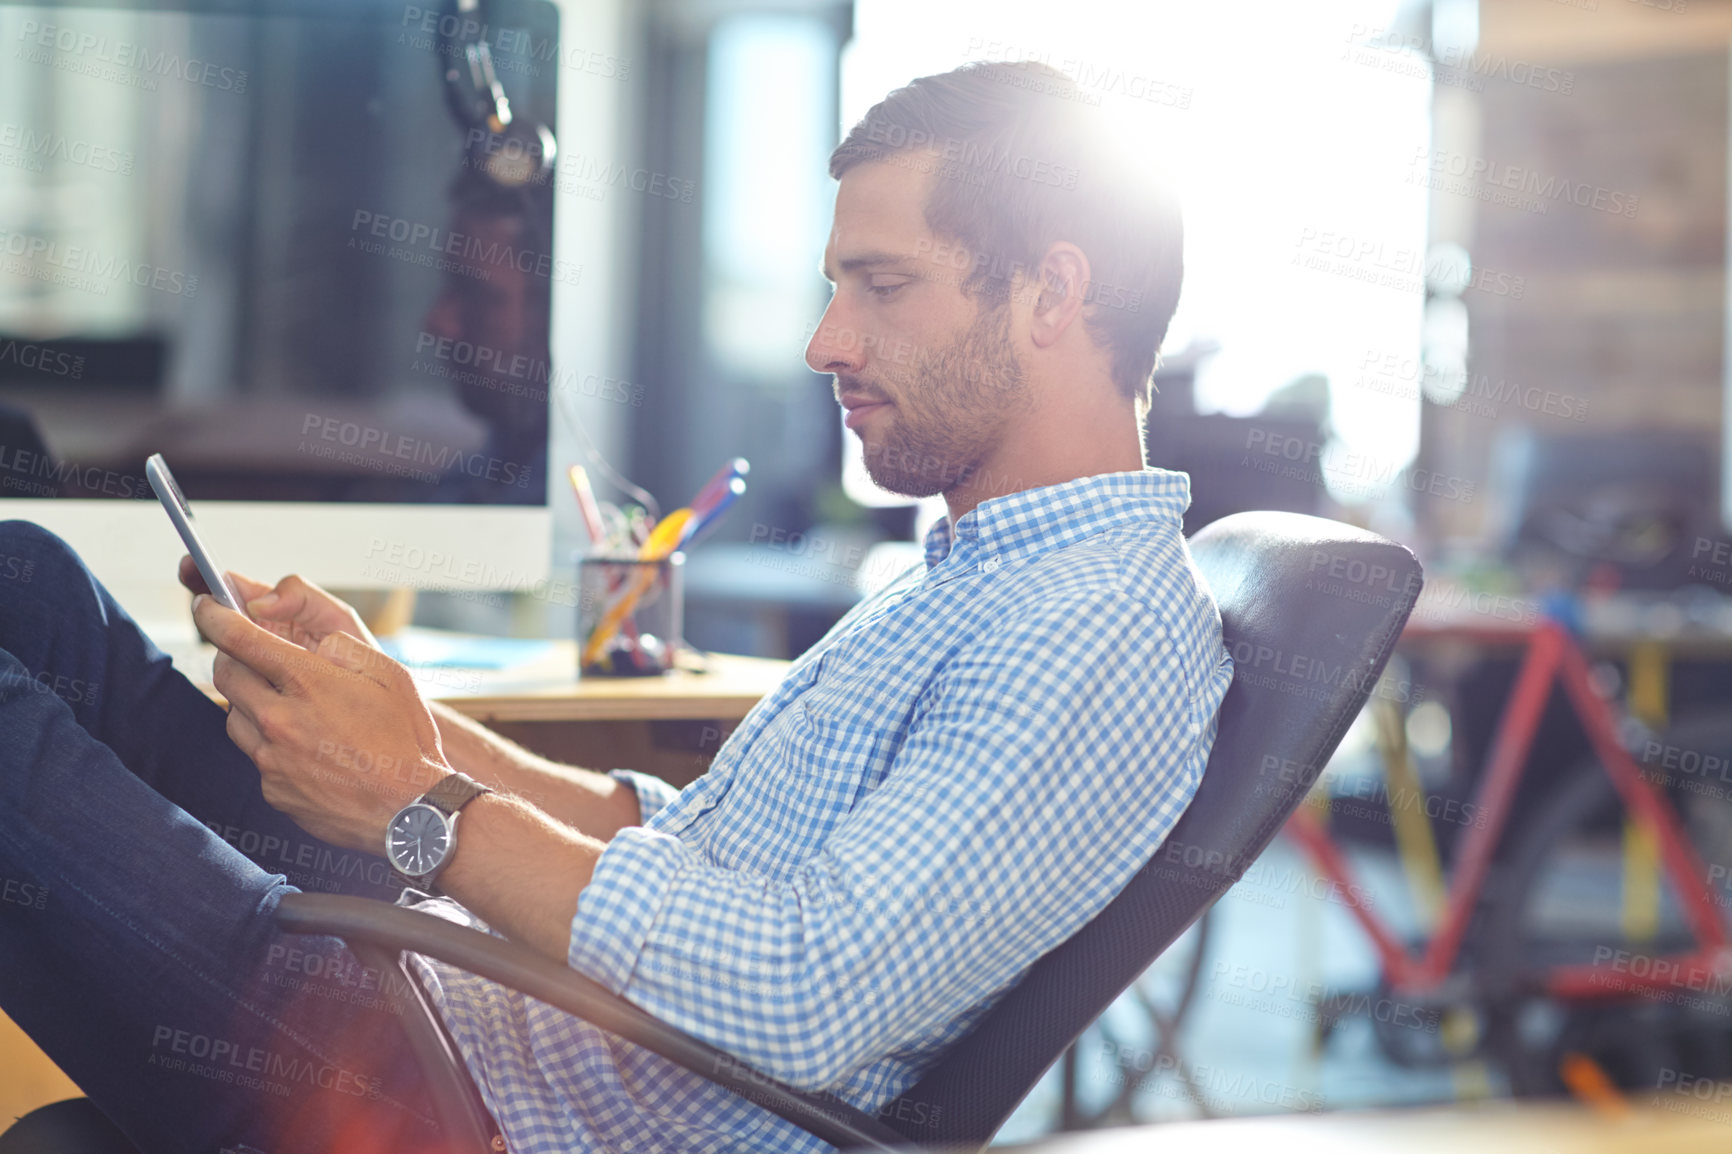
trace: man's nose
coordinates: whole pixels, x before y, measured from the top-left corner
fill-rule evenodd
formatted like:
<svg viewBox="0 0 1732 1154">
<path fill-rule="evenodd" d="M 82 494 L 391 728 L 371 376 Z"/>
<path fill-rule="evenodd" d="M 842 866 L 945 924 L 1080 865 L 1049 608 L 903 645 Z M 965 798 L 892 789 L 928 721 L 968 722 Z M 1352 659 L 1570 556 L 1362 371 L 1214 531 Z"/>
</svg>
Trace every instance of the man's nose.
<svg viewBox="0 0 1732 1154">
<path fill-rule="evenodd" d="M 834 296 L 820 319 L 805 351 L 806 364 L 816 373 L 845 373 L 859 371 L 863 366 L 863 343 L 857 331 L 839 322 L 837 300 Z"/>
</svg>

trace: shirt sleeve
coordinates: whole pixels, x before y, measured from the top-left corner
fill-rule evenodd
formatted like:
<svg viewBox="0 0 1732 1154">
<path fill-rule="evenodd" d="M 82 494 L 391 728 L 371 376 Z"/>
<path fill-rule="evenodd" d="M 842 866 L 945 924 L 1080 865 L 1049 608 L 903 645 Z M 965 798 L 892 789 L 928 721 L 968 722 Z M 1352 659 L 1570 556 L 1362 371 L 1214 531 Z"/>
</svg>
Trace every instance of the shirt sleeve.
<svg viewBox="0 0 1732 1154">
<path fill-rule="evenodd" d="M 630 769 L 614 769 L 608 774 L 632 787 L 637 796 L 640 809 L 640 824 L 647 824 L 658 812 L 679 797 L 679 789 L 659 778 Z"/>
<path fill-rule="evenodd" d="M 915 1040 L 939 1037 L 958 1017 L 1001 990 L 1098 912 L 1153 853 L 1194 793 L 1203 769 L 1221 691 L 1218 624 L 1212 653 L 1196 629 L 1165 629 L 1153 610 L 1115 589 L 1057 598 L 949 662 L 925 690 L 884 783 L 858 802 L 817 853 L 792 874 L 776 878 L 721 868 L 672 835 L 636 827 L 620 831 L 600 858 L 572 923 L 568 961 L 652 1014 L 795 1086 L 817 1090 Z"/>
</svg>

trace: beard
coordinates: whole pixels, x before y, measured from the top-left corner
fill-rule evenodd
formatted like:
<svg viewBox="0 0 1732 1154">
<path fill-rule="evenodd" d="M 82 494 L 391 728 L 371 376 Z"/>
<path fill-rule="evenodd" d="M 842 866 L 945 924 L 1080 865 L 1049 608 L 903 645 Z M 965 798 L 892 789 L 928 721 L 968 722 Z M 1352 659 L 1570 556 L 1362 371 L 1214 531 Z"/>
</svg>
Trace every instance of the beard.
<svg viewBox="0 0 1732 1154">
<path fill-rule="evenodd" d="M 1009 418 L 1027 409 L 1030 398 L 1025 374 L 1010 341 L 1008 304 L 983 309 L 966 330 L 944 348 L 930 354 L 922 352 L 910 368 L 885 375 L 899 386 L 890 417 L 876 441 L 862 438 L 863 462 L 870 478 L 881 488 L 904 497 L 924 498 L 948 492 L 978 476 L 982 464 L 1000 442 Z"/>
</svg>

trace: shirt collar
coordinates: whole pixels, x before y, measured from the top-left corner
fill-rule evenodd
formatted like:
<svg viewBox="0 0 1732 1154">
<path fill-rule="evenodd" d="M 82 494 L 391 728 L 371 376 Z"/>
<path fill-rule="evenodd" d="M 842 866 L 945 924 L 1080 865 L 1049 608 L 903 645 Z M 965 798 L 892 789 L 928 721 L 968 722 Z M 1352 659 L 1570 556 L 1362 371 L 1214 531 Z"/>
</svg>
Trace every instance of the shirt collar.
<svg viewBox="0 0 1732 1154">
<path fill-rule="evenodd" d="M 1178 522 L 1190 504 L 1189 477 L 1185 473 L 1147 467 L 1139 471 L 1099 474 L 988 499 L 960 518 L 953 530 L 948 515 L 937 520 L 925 536 L 925 561 L 929 572 L 949 555 L 954 539 L 968 540 L 1003 560 L 1065 546 L 1120 525 L 1169 519 Z"/>
</svg>

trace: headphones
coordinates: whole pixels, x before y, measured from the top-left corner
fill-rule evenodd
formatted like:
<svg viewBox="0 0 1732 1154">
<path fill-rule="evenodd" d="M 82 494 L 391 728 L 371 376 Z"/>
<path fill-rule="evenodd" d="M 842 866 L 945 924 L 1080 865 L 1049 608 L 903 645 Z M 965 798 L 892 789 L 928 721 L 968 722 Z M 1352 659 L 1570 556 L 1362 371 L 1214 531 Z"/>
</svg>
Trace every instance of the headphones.
<svg viewBox="0 0 1732 1154">
<path fill-rule="evenodd" d="M 554 134 L 542 123 L 530 125 L 514 119 L 509 101 L 496 74 L 486 38 L 487 23 L 480 18 L 482 0 L 450 0 L 451 20 L 441 20 L 439 54 L 448 109 L 465 131 L 466 165 L 505 191 L 520 190 L 550 181 L 558 151 Z"/>
</svg>

